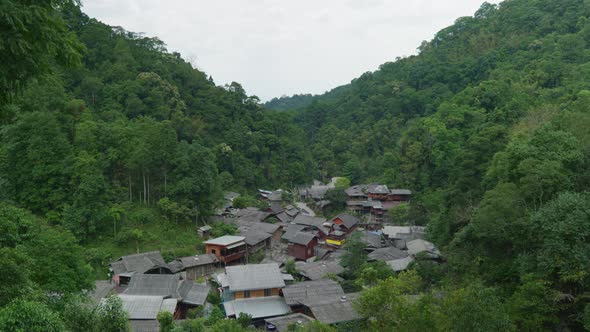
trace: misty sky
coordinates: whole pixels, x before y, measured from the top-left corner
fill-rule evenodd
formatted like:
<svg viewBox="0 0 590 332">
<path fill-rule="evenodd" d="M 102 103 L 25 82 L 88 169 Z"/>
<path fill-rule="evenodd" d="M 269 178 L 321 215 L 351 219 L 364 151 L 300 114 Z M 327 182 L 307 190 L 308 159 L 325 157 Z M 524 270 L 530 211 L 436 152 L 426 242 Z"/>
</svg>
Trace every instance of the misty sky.
<svg viewBox="0 0 590 332">
<path fill-rule="evenodd" d="M 241 83 L 249 95 L 257 95 L 264 101 L 276 97 L 298 93 L 321 93 L 348 82 L 365 72 L 376 70 L 380 64 L 401 56 L 414 55 L 422 40 L 430 40 L 437 31 L 453 23 L 457 17 L 472 15 L 484 0 L 218 0 L 214 1 L 188 0 L 83 0 L 83 10 L 90 16 L 110 25 L 122 27 L 129 31 L 142 32 L 151 37 L 157 36 L 167 44 L 169 51 L 178 51 L 195 66 L 213 77 L 218 86 L 233 81 Z"/>
</svg>

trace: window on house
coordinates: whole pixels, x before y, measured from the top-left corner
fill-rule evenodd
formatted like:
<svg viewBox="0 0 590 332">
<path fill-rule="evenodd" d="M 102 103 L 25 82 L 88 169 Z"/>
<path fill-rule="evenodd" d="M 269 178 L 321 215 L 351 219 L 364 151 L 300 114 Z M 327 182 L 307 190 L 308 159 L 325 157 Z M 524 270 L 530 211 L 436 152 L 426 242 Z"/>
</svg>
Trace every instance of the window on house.
<svg viewBox="0 0 590 332">
<path fill-rule="evenodd" d="M 247 290 L 245 291 L 244 292 L 244 298 L 249 298 L 250 296 L 250 292 L 251 291 Z"/>
<path fill-rule="evenodd" d="M 211 252 L 212 254 L 216 254 L 216 250 L 214 249 L 212 249 Z"/>
<path fill-rule="evenodd" d="M 264 289 L 264 296 L 271 296 L 271 289 Z"/>
</svg>

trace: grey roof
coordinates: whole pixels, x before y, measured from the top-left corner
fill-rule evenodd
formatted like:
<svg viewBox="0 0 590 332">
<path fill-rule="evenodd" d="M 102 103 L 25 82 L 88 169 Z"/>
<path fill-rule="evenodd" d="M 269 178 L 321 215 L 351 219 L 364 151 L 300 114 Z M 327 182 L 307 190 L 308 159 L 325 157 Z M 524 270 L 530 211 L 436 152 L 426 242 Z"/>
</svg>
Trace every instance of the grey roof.
<svg viewBox="0 0 590 332">
<path fill-rule="evenodd" d="M 241 232 L 240 234 L 245 237 L 245 242 L 250 246 L 254 246 L 269 239 L 272 235 L 268 233 L 255 230 L 250 230 L 245 232 Z"/>
<path fill-rule="evenodd" d="M 184 268 L 181 261 L 177 259 L 167 263 L 172 273 L 176 273 L 181 272 Z"/>
<path fill-rule="evenodd" d="M 180 277 L 178 274 L 172 275 L 144 274 L 136 274 L 131 277 L 130 283 L 124 293 L 124 294 L 129 295 L 161 296 L 178 298 L 179 296 L 177 290 L 179 283 Z"/>
<path fill-rule="evenodd" d="M 212 227 L 207 225 L 208 226 L 203 226 L 198 229 L 202 231 L 204 232 L 209 231 L 213 228 Z"/>
<path fill-rule="evenodd" d="M 320 299 L 316 302 L 306 304 L 309 308 L 316 319 L 326 324 L 331 324 L 360 319 L 361 317 L 356 311 L 353 306 L 353 302 L 360 297 L 360 293 L 350 293 L 343 296 L 331 296 Z"/>
<path fill-rule="evenodd" d="M 306 228 L 306 225 L 289 224 L 286 229 L 284 234 L 282 235 L 282 239 L 289 241 L 299 232 Z"/>
<path fill-rule="evenodd" d="M 325 218 L 308 216 L 306 215 L 300 214 L 292 221 L 296 224 L 309 226 L 313 226 L 319 228 L 321 228 L 326 221 L 327 221 Z"/>
<path fill-rule="evenodd" d="M 296 208 L 291 206 L 290 209 L 288 206 L 287 209 L 286 208 L 285 213 L 289 215 L 289 216 L 293 218 L 297 216 L 300 212 L 300 210 Z"/>
<path fill-rule="evenodd" d="M 270 204 L 270 208 L 272 212 L 276 214 L 282 212 L 283 210 L 281 203 L 281 201 L 271 201 Z"/>
<path fill-rule="evenodd" d="M 160 329 L 159 322 L 155 319 L 151 320 L 130 320 L 131 330 L 134 332 L 160 332 Z"/>
<path fill-rule="evenodd" d="M 212 244 L 216 245 L 227 246 L 244 240 L 246 239 L 242 236 L 225 235 L 225 236 L 220 237 L 208 240 L 203 243 L 207 244 Z"/>
<path fill-rule="evenodd" d="M 349 197 L 364 197 L 368 196 L 366 194 L 367 186 L 365 185 L 354 185 L 356 186 L 352 186 L 346 189 L 345 192 Z"/>
<path fill-rule="evenodd" d="M 290 216 L 284 210 L 276 215 L 277 219 L 278 219 L 282 222 L 290 222 L 294 219 Z"/>
<path fill-rule="evenodd" d="M 387 226 L 383 226 L 382 232 L 391 239 L 404 239 L 408 238 L 411 234 L 412 230 L 410 226 L 393 226 L 385 225 Z"/>
<path fill-rule="evenodd" d="M 317 236 L 313 234 L 306 232 L 297 232 L 289 241 L 289 242 L 306 246 Z"/>
<path fill-rule="evenodd" d="M 388 194 L 390 193 L 389 188 L 385 185 L 376 184 L 372 184 L 367 186 L 367 192 L 373 194 Z"/>
<path fill-rule="evenodd" d="M 165 268 L 169 268 L 163 258 L 159 251 L 152 251 L 148 252 L 124 256 L 123 256 L 117 261 L 110 263 L 111 268 L 115 274 L 127 273 L 132 272 L 140 273 L 144 273 L 154 268 L 161 267 Z"/>
<path fill-rule="evenodd" d="M 302 275 L 312 280 L 316 280 L 323 279 L 326 275 L 330 273 L 335 274 L 339 274 L 343 272 L 344 268 L 340 265 L 338 261 L 319 261 L 315 262 L 308 262 L 310 263 L 302 262 L 296 262 L 296 266 Z"/>
<path fill-rule="evenodd" d="M 372 252 L 368 254 L 368 260 L 389 261 L 408 257 L 409 255 L 408 253 L 394 247 L 387 247 L 383 248 L 377 249 Z"/>
<path fill-rule="evenodd" d="M 412 256 L 406 256 L 408 257 L 387 261 L 386 263 L 391 267 L 393 271 L 397 272 L 402 271 L 407 269 L 410 264 L 415 260 Z"/>
<path fill-rule="evenodd" d="M 161 311 L 168 311 L 174 313 L 177 303 L 177 299 L 165 299 L 161 296 L 144 296 L 120 294 L 119 296 L 123 302 L 123 308 L 129 315 L 129 319 L 157 319 L 157 314 Z"/>
<path fill-rule="evenodd" d="M 381 235 L 371 232 L 362 232 L 360 238 L 360 240 L 366 244 L 368 248 L 380 248 L 383 246 L 381 242 Z"/>
<path fill-rule="evenodd" d="M 200 255 L 196 255 L 192 256 L 182 257 L 179 260 L 181 261 L 183 268 L 187 268 L 197 266 L 217 263 L 219 261 L 218 260 L 214 254 L 202 254 Z"/>
<path fill-rule="evenodd" d="M 116 284 L 112 283 L 108 280 L 96 280 L 95 283 L 95 289 L 93 293 L 92 294 L 93 300 L 94 298 L 97 302 L 109 295 L 110 292 L 114 289 L 115 285 Z"/>
<path fill-rule="evenodd" d="M 207 285 L 196 283 L 191 280 L 183 280 L 178 290 L 184 304 L 185 303 L 195 305 L 203 305 L 206 301 L 208 295 L 211 289 L 211 287 Z"/>
<path fill-rule="evenodd" d="M 416 239 L 406 243 L 409 253 L 414 256 L 422 252 L 426 252 L 427 255 L 433 258 L 440 257 L 440 252 L 433 243 L 420 239 Z"/>
<path fill-rule="evenodd" d="M 356 217 L 349 214 L 343 213 L 341 213 L 332 219 L 332 221 L 337 218 L 341 219 L 343 221 L 343 225 L 348 229 L 352 228 L 353 227 L 358 224 L 359 220 L 360 219 Z"/>
<path fill-rule="evenodd" d="M 288 327 L 292 324 L 296 324 L 304 326 L 315 320 L 309 316 L 299 313 L 298 313 L 277 317 L 265 319 L 266 322 L 271 324 L 275 326 L 277 331 L 281 332 L 288 331 Z"/>
<path fill-rule="evenodd" d="M 253 319 L 283 315 L 290 312 L 290 309 L 283 298 L 279 296 L 271 296 L 267 297 L 260 297 L 243 299 L 239 299 L 231 301 L 227 301 L 223 303 L 224 308 L 227 316 L 231 316 L 235 315 L 237 317 L 242 312 L 251 315 Z"/>
<path fill-rule="evenodd" d="M 253 290 L 271 288 L 280 288 L 285 286 L 285 284 L 278 264 L 274 263 L 270 263 L 268 264 L 252 264 L 236 266 L 230 266 L 226 267 L 226 275 L 230 291 Z"/>
<path fill-rule="evenodd" d="M 246 220 L 238 219 L 236 222 L 239 227 L 240 231 L 246 232 L 247 231 L 254 230 L 260 232 L 265 232 L 269 234 L 274 234 L 280 227 L 280 225 L 259 221 L 252 222 Z"/>
<path fill-rule="evenodd" d="M 391 194 L 398 195 L 411 195 L 412 192 L 410 190 L 406 189 L 391 189 L 390 192 Z"/>
<path fill-rule="evenodd" d="M 339 283 L 330 279 L 320 279 L 322 280 L 306 281 L 286 286 L 283 290 L 283 294 L 288 305 L 293 305 L 302 304 L 306 302 L 313 301 L 313 299 L 317 297 L 334 296 L 340 296 L 345 294 Z"/>
</svg>

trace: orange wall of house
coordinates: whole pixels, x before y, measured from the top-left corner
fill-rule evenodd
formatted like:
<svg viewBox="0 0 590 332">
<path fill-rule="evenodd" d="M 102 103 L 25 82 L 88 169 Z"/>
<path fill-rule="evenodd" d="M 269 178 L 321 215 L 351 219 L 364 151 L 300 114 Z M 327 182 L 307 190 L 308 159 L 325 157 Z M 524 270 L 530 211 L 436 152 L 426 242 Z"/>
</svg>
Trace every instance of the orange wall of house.
<svg viewBox="0 0 590 332">
<path fill-rule="evenodd" d="M 213 253 L 212 250 L 216 250 L 215 251 L 214 255 L 218 258 L 222 257 L 221 256 L 221 248 L 223 247 L 216 245 L 206 244 L 206 247 L 205 252 L 208 253 Z"/>
<path fill-rule="evenodd" d="M 251 290 L 250 293 L 250 298 L 260 297 L 264 297 L 264 289 L 259 289 L 261 290 Z M 235 298 L 238 299 L 243 299 L 244 297 L 244 293 L 243 291 L 239 291 L 234 293 Z M 271 290 L 271 296 L 278 296 L 279 294 L 280 289 L 278 288 L 274 288 L 272 289 Z"/>
</svg>

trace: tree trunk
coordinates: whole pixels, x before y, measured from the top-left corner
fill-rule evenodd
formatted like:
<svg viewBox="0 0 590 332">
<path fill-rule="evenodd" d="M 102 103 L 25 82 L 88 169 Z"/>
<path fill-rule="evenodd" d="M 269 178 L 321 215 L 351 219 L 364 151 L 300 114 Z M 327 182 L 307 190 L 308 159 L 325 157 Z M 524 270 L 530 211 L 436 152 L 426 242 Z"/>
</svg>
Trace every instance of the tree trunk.
<svg viewBox="0 0 590 332">
<path fill-rule="evenodd" d="M 143 184 L 143 198 L 144 204 L 147 204 L 147 200 L 146 195 L 147 191 L 146 186 L 146 179 L 145 172 L 142 172 Z"/>
<path fill-rule="evenodd" d="M 167 197 L 167 170 L 168 169 L 164 168 L 164 189 L 165 195 L 163 196 Z"/>
</svg>

